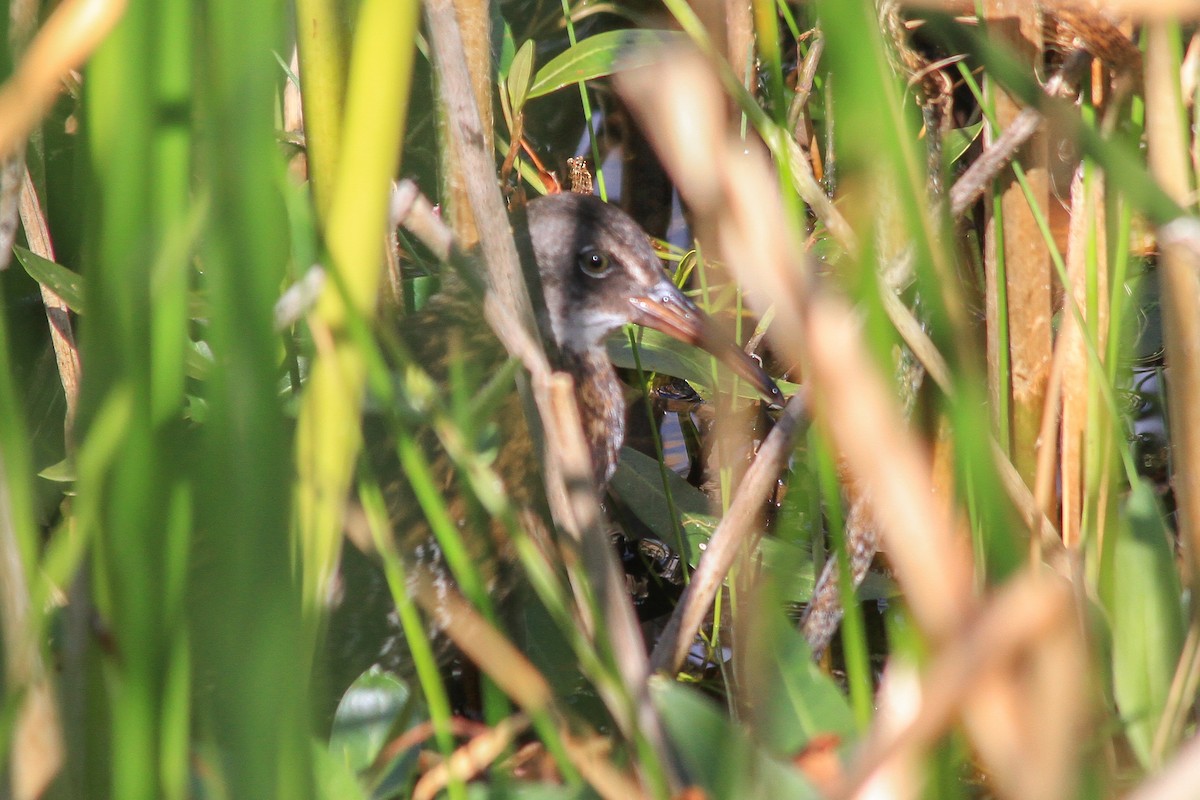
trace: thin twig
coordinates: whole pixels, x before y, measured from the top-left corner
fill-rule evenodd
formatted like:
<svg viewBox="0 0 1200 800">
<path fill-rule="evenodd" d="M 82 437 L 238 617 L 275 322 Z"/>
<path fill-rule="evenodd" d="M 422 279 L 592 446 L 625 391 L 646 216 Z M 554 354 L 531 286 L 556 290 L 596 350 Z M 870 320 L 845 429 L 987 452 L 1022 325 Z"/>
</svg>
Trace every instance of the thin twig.
<svg viewBox="0 0 1200 800">
<path fill-rule="evenodd" d="M 67 408 L 64 423 L 65 434 L 68 447 L 73 440 L 73 428 L 78 404 L 81 367 L 79 355 L 73 332 L 69 308 L 63 299 L 43 283 L 38 283 L 50 328 L 56 362 L 66 401 Z M 20 215 L 31 252 L 50 261 L 55 261 L 55 255 L 47 224 L 27 166 L 24 171 L 20 204 Z"/>
<path fill-rule="evenodd" d="M 1036 107 L 1028 106 L 1022 110 L 1000 137 L 979 157 L 955 183 L 950 191 L 950 213 L 952 219 L 958 219 L 982 194 L 1003 169 L 1009 165 L 1022 145 L 1027 142 L 1040 126 L 1044 118 L 1042 111 Z M 1073 95 L 1079 80 L 1091 61 L 1092 55 L 1084 50 L 1075 50 L 1070 53 L 1059 69 L 1046 84 L 1045 92 L 1048 97 L 1066 98 Z"/>
</svg>

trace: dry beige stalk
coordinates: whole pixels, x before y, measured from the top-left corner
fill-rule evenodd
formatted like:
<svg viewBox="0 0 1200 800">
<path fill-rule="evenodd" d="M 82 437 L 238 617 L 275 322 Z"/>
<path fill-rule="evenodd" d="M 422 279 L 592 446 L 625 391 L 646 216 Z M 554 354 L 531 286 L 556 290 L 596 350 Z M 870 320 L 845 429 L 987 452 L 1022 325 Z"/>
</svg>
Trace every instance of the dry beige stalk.
<svg viewBox="0 0 1200 800">
<path fill-rule="evenodd" d="M 883 377 L 867 352 L 856 317 L 844 303 L 825 296 L 809 304 L 806 325 L 809 334 L 807 345 L 815 415 L 826 426 L 858 490 L 870 500 L 882 543 L 917 625 L 937 642 L 959 629 L 973 608 L 973 566 L 967 540 L 957 530 L 947 497 L 936 494 L 931 479 L 931 466 L 919 442 L 907 426 Z"/>
<path fill-rule="evenodd" d="M 1131 793 L 1126 796 L 1125 800 L 1192 800 L 1200 783 L 1200 736 L 1196 736 L 1179 748 L 1173 760 L 1159 772 Z"/>
<path fill-rule="evenodd" d="M 70 316 L 70 311 L 64 300 L 43 283 L 39 286 L 51 332 L 51 338 L 67 408 L 64 423 L 67 445 L 73 441 L 73 426 L 78 405 L 81 365 Z M 50 261 L 55 261 L 55 255 L 46 220 L 27 167 L 23 176 L 20 213 L 30 251 Z"/>
<path fill-rule="evenodd" d="M 608 739 L 596 736 L 586 737 L 577 737 L 566 730 L 561 732 L 563 745 L 572 764 L 604 800 L 640 800 L 648 795 L 635 779 L 620 770 L 613 762 L 609 754 Z"/>
<path fill-rule="evenodd" d="M 500 687 L 502 691 L 531 716 L 545 712 L 558 727 L 572 762 L 603 797 L 613 800 L 642 797 L 643 793 L 637 782 L 624 774 L 605 755 L 569 734 L 562 711 L 556 705 L 553 690 L 533 664 L 451 587 L 436 585 L 420 575 L 414 577 L 416 585 L 415 599 L 430 617 L 436 620 L 459 649 Z M 475 738 L 453 755 L 449 763 L 427 774 L 414 793 L 414 797 L 432 797 L 447 784 L 452 775 L 460 779 L 467 779 L 491 763 L 526 725 L 524 716 L 508 718 L 488 733 Z"/>
<path fill-rule="evenodd" d="M 485 0 L 451 0 L 460 33 L 463 61 L 466 66 L 480 121 L 479 131 L 483 137 L 482 147 L 486 153 L 494 152 L 493 139 L 491 36 L 491 21 L 489 3 Z M 455 148 L 446 148 L 448 157 L 444 178 L 446 185 L 442 194 L 445 199 L 451 226 L 460 245 L 467 250 L 474 248 L 482 238 L 476 226 L 466 183 L 472 179 L 469 171 L 475 166 L 460 161 Z M 455 123 L 448 119 L 443 124 L 442 137 L 453 137 L 458 134 L 452 129 Z"/>
<path fill-rule="evenodd" d="M 4 669 L 10 696 L 24 695 L 17 712 L 12 734 L 10 758 L 12 780 L 11 791 L 15 800 L 32 800 L 42 795 L 62 767 L 66 757 L 56 693 L 37 642 L 35 611 L 30 605 L 29 571 L 20 556 L 6 483 L 0 470 L 0 535 L 0 637 L 6 644 Z M 66 304 L 45 286 L 41 286 L 56 356 L 68 406 L 65 424 L 69 443 L 78 396 L 79 362 Z M 31 250 L 45 258 L 54 259 L 48 231 L 29 178 L 28 170 L 24 170 L 21 209 Z"/>
<path fill-rule="evenodd" d="M 1080 742 L 1085 734 L 1088 708 L 1086 652 L 1071 598 L 1071 588 L 1064 582 L 1047 582 L 1038 577 L 1022 576 L 1000 594 L 1005 598 L 1010 588 L 1023 589 L 1022 580 L 1043 584 L 1026 598 L 1026 607 L 1014 611 L 1025 625 L 1022 645 L 995 669 L 979 668 L 979 682 L 964 699 L 963 716 L 972 741 L 985 762 L 991 781 L 1001 796 L 1018 800 L 1052 800 L 1074 796 Z M 1049 618 L 1044 620 L 1038 618 L 1044 610 Z"/>
<path fill-rule="evenodd" d="M 1086 674 L 1085 651 L 1070 587 L 1063 581 L 1027 572 L 1000 589 L 960 635 L 950 641 L 925 669 L 918 690 L 902 664 L 890 667 L 880 691 L 881 705 L 888 710 L 872 730 L 843 797 L 868 797 L 878 781 L 898 769 L 908 775 L 912 763 L 962 717 L 1002 797 L 1047 799 L 1071 796 L 1077 747 L 1086 717 L 1086 688 L 1079 676 Z"/>
<path fill-rule="evenodd" d="M 44 795 L 54 778 L 62 768 L 66 760 L 66 749 L 63 742 L 56 693 L 53 685 L 46 677 L 24 687 L 26 692 L 16 718 L 11 734 L 10 755 L 12 775 L 12 797 L 16 800 L 36 800 Z"/>
<path fill-rule="evenodd" d="M 1052 336 L 1051 263 L 1047 247 L 1030 206 L 1032 202 L 1044 212 L 1049 206 L 1046 137 L 1035 134 L 1028 139 L 1016 158 L 1023 166 L 1031 196 L 1028 200 L 1012 172 L 1004 175 L 1000 187 L 1002 223 L 989 217 L 986 230 L 985 261 L 988 300 L 987 317 L 989 386 L 997 409 L 1002 395 L 1009 394 L 1009 447 L 1016 468 L 1028 484 L 1034 481 L 1039 430 L 1049 374 Z M 1000 38 L 1017 52 L 1018 57 L 1037 66 L 1041 66 L 1041 18 L 1026 0 L 991 0 L 983 5 L 990 35 Z M 1002 92 L 996 92 L 995 107 L 998 130 L 985 125 L 985 141 L 989 145 L 1022 114 L 1018 102 Z M 1008 372 L 1001 371 L 1001 332 L 1006 326 L 1008 334 Z M 997 307 L 992 298 L 1007 296 L 1007 307 Z M 1007 392 L 1002 380 L 1005 373 L 1012 377 Z M 997 284 L 1003 273 L 1004 291 Z"/>
<path fill-rule="evenodd" d="M 760 447 L 755 461 L 743 478 L 725 516 L 710 539 L 704 555 L 662 633 L 652 655 L 650 671 L 673 673 L 679 669 L 718 592 L 742 547 L 754 531 L 761 506 L 773 488 L 791 453 L 793 436 L 808 414 L 803 393 L 793 397 L 774 428 Z"/>
<path fill-rule="evenodd" d="M 724 0 L 725 20 L 726 58 L 743 86 L 748 86 L 754 78 L 754 28 L 751 4 L 740 0 Z"/>
<path fill-rule="evenodd" d="M 876 713 L 865 744 L 865 750 L 851 767 L 854 771 L 839 792 L 829 792 L 830 797 L 858 800 L 909 800 L 921 797 L 924 787 L 922 757 L 933 738 L 919 739 L 911 734 L 924 713 L 925 688 L 916 666 L 910 663 L 893 661 L 886 666 L 876 698 Z"/>
</svg>

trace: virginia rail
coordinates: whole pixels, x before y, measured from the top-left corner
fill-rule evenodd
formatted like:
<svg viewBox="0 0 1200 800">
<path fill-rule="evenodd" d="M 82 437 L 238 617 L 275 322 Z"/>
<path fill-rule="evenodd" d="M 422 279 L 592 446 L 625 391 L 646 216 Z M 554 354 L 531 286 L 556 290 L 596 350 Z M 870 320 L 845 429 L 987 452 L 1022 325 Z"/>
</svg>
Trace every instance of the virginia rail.
<svg viewBox="0 0 1200 800">
<path fill-rule="evenodd" d="M 723 336 L 712 320 L 671 283 L 643 230 L 624 212 L 592 195 L 565 193 L 536 198 L 513 217 L 514 232 L 534 297 L 541 328 L 556 366 L 574 377 L 576 397 L 592 461 L 597 492 L 602 495 L 615 470 L 625 431 L 625 402 L 622 386 L 608 357 L 605 338 L 628 322 L 648 326 L 713 353 L 774 403 L 783 399 L 777 387 L 757 362 Z M 400 321 L 400 336 L 419 362 L 439 382 L 448 381 L 452 363 L 475 371 L 477 378 L 487 379 L 502 367 L 509 356 L 482 320 L 478 304 L 461 283 L 457 283 L 434 296 L 419 313 Z M 519 508 L 540 508 L 542 489 L 539 459 L 516 392 L 509 392 L 495 412 L 500 444 L 494 468 L 505 482 L 511 501 Z M 422 511 L 405 482 L 401 482 L 388 500 L 394 528 L 408 554 L 419 564 L 440 560 L 439 548 L 431 547 Z M 447 457 L 429 436 L 425 444 L 453 519 L 463 526 L 470 511 L 455 483 Z M 469 544 L 503 546 L 503 534 L 493 529 L 493 541 Z"/>
<path fill-rule="evenodd" d="M 552 362 L 574 378 L 576 397 L 593 465 L 596 490 L 601 497 L 614 472 L 624 436 L 626 408 L 622 386 L 607 355 L 604 340 L 624 323 L 638 323 L 709 350 L 774 403 L 782 400 L 779 390 L 758 363 L 722 335 L 712 320 L 671 283 L 643 230 L 627 214 L 595 197 L 571 193 L 536 198 L 513 217 L 514 232 Z M 465 382 L 481 385 L 501 370 L 510 357 L 483 320 L 477 295 L 453 275 L 417 314 L 397 320 L 397 333 L 415 359 L 442 387 Z M 478 506 L 432 431 L 426 431 L 419 439 L 453 522 L 458 526 L 473 562 L 480 567 L 489 591 L 502 593 L 508 588 L 503 571 L 516 561 L 499 522 L 472 524 L 482 518 Z M 470 434 L 483 439 L 490 427 L 498 444 L 493 469 L 501 477 L 514 508 L 546 513 L 539 450 L 528 428 L 518 392 L 506 391 L 491 410 L 493 422 L 476 421 Z M 441 551 L 409 482 L 402 477 L 386 487 L 388 509 L 399 549 L 411 566 L 435 578 L 448 573 Z M 362 614 L 362 593 L 376 594 L 362 584 L 362 564 L 343 564 L 346 588 L 360 597 L 335 612 L 334 630 L 342 614 Z M 368 434 L 375 470 L 399 473 L 394 449 Z M 401 666 L 394 652 L 382 654 L 384 665 Z M 357 618 L 355 639 L 370 638 Z M 385 637 L 391 646 L 398 643 L 393 635 Z"/>
</svg>

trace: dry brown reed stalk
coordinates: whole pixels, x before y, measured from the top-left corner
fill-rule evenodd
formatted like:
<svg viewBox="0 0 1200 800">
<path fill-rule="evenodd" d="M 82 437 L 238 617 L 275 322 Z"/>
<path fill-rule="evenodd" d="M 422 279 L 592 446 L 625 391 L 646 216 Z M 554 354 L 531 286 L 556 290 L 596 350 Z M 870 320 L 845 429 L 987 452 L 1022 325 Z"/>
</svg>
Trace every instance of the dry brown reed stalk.
<svg viewBox="0 0 1200 800">
<path fill-rule="evenodd" d="M 23 0 L 10 3 L 8 44 L 17 63 L 14 72 L 0 88 L 0 271 L 8 267 L 17 230 L 18 208 L 21 202 L 25 143 L 61 90 L 64 78 L 87 59 L 123 14 L 126 0 L 67 0 L 56 7 L 37 36 L 32 37 L 38 16 L 38 4 Z"/>
<path fill-rule="evenodd" d="M 3 655 L 4 685 L 8 698 L 20 698 L 19 704 L 13 704 L 10 722 L 8 755 L 12 797 L 16 800 L 32 800 L 41 797 L 65 763 L 66 753 L 55 686 L 42 654 L 42 645 L 28 578 L 31 573 L 23 562 L 14 518 L 7 498 L 0 494 L 0 638 L 4 643 Z M 0 484 L 5 482 L 0 468 Z"/>
<path fill-rule="evenodd" d="M 1200 426 L 1193 423 L 1194 404 L 1200 396 L 1200 262 L 1195 251 L 1172 241 L 1160 241 L 1159 269 L 1166 360 L 1171 366 L 1171 380 L 1167 383 L 1168 405 L 1174 467 L 1174 485 L 1179 511 L 1179 537 L 1188 555 L 1192 585 L 1200 578 Z M 1164 191 L 1183 207 L 1194 207 L 1196 198 L 1190 195 L 1188 148 L 1183 136 L 1185 128 L 1179 94 L 1179 75 L 1174 66 L 1172 33 L 1166 23 L 1154 22 L 1149 25 L 1146 64 L 1146 95 L 1148 155 L 1151 172 Z"/>
<path fill-rule="evenodd" d="M 876 712 L 862 751 L 841 784 L 826 793 L 829 798 L 908 800 L 924 795 L 922 756 L 950 722 L 948 713 L 929 728 L 931 732 L 921 739 L 913 735 L 922 709 L 924 695 L 921 675 L 915 664 L 905 661 L 889 663 L 885 668 L 875 699 Z"/>
<path fill-rule="evenodd" d="M 923 448 L 907 426 L 883 377 L 867 352 L 856 315 L 842 301 L 829 297 L 814 298 L 807 308 L 806 343 L 815 417 L 824 425 L 857 489 L 871 504 L 881 540 L 916 623 L 935 642 L 955 634 L 976 605 L 972 597 L 973 566 L 967 540 L 957 529 L 947 496 L 936 491 L 931 480 L 931 466 Z"/>
<path fill-rule="evenodd" d="M 488 153 L 494 152 L 492 100 L 494 96 L 492 82 L 493 68 L 491 54 L 491 14 L 487 0 L 451 0 L 460 36 L 462 60 L 466 67 L 480 122 L 479 132 L 483 135 L 482 150 Z M 464 249 L 472 249 L 482 240 L 474 221 L 468 186 L 469 172 L 458 161 L 456 148 L 444 148 L 447 153 L 447 164 L 442 173 L 445 185 L 440 195 L 445 199 L 451 226 L 457 240 Z M 440 127 L 442 137 L 453 137 L 452 124 Z"/>
<path fill-rule="evenodd" d="M 11 697 L 21 697 L 12 726 L 9 757 L 12 795 L 17 800 L 31 800 L 42 795 L 65 763 L 66 755 L 56 690 L 38 643 L 37 611 L 30 603 L 31 594 L 28 577 L 32 573 L 23 562 L 17 538 L 18 534 L 7 500 L 0 497 L 0 640 L 6 643 L 3 649 L 5 683 Z M 68 442 L 78 396 L 79 360 L 65 303 L 45 286 L 40 285 L 68 406 L 65 425 Z M 23 169 L 23 189 L 20 208 L 31 250 L 41 256 L 53 260 L 53 252 L 46 223 L 32 186 L 27 169 Z"/>
<path fill-rule="evenodd" d="M 1164 708 L 1164 712 L 1153 740 L 1152 763 L 1161 764 L 1165 762 L 1169 748 L 1175 747 L 1183 738 L 1183 731 L 1192 718 L 1192 711 L 1200 682 L 1200 622 L 1193 618 L 1190 623 Z"/>
<path fill-rule="evenodd" d="M 1034 482 L 1038 436 L 1049 374 L 1052 335 L 1051 264 L 1048 250 L 1031 207 L 1031 202 L 1044 211 L 1050 207 L 1046 136 L 1035 134 L 1026 141 L 1016 158 L 1023 166 L 1030 195 L 1028 199 L 1013 173 L 1002 174 L 998 189 L 1002 215 L 1000 221 L 988 215 L 985 248 L 989 385 L 995 409 L 1003 408 L 1002 394 L 1009 395 L 1008 447 L 1018 471 L 1028 484 Z M 989 33 L 1005 42 L 1023 62 L 1041 66 L 1042 24 L 1035 6 L 1021 0 L 988 0 L 983 6 Z M 985 124 L 985 146 L 990 148 L 1001 132 L 1021 117 L 1022 107 L 1004 92 L 995 91 L 996 130 Z M 1000 334 L 1007 327 L 1009 370 L 1002 370 L 1003 355 L 997 350 L 1006 339 Z M 1007 306 L 999 308 L 992 298 L 1007 296 Z M 1005 287 L 996 286 L 1002 275 Z"/>
<path fill-rule="evenodd" d="M 562 731 L 563 745 L 573 765 L 599 795 L 606 800 L 639 800 L 649 796 L 637 782 L 615 765 L 609 755 L 608 739 L 595 735 L 579 738 L 568 731 Z"/>
<path fill-rule="evenodd" d="M 792 441 L 797 429 L 807 418 L 806 396 L 802 391 L 791 399 L 776 425 L 760 447 L 755 461 L 743 478 L 725 516 L 711 537 L 703 557 L 678 602 L 653 651 L 649 665 L 650 672 L 674 672 L 679 669 L 693 640 L 738 554 L 755 528 L 762 504 L 774 486 L 792 451 Z"/>
<path fill-rule="evenodd" d="M 60 770 L 66 757 L 56 692 L 37 642 L 36 610 L 30 604 L 29 570 L 23 562 L 17 540 L 18 535 L 6 501 L 0 500 L 0 635 L 5 644 L 4 653 L 5 682 L 13 696 L 25 693 L 17 710 L 11 735 L 10 758 L 13 797 L 22 800 L 40 797 Z M 71 442 L 74 412 L 77 405 L 80 370 L 79 361 L 66 303 L 43 284 L 39 284 L 45 306 L 60 375 L 67 401 L 67 412 L 64 424 L 67 441 Z M 31 251 L 53 261 L 54 255 L 46 223 L 26 167 L 23 171 L 20 211 Z"/>
<path fill-rule="evenodd" d="M 745 86 L 749 85 L 753 75 L 754 41 L 754 24 L 751 5 L 739 0 L 724 0 L 726 46 L 724 52 L 738 79 Z"/>
<path fill-rule="evenodd" d="M 1049 377 L 1045 402 L 1039 435 L 1040 447 L 1038 453 L 1032 492 L 1038 513 L 1048 518 L 1054 515 L 1054 508 L 1056 480 L 1059 474 L 1056 470 L 1066 459 L 1065 451 L 1059 459 L 1058 438 L 1063 398 L 1063 377 L 1070 351 L 1064 347 L 1065 341 L 1060 340 L 1055 350 Z M 1030 563 L 1035 564 L 1040 563 L 1043 557 L 1043 541 L 1039 536 L 1030 539 Z"/>
<path fill-rule="evenodd" d="M 436 212 L 432 202 L 420 192 L 416 184 L 411 179 L 403 179 L 395 183 L 389 205 L 390 228 L 402 226 L 419 239 L 432 253 L 439 260 L 445 262 L 450 260 L 454 243 L 453 234 Z"/>
<path fill-rule="evenodd" d="M 38 283 L 50 329 L 56 362 L 66 401 L 66 412 L 64 422 L 65 438 L 69 447 L 73 441 L 73 429 L 78 402 L 81 365 L 70 316 L 70 311 L 65 301 L 44 283 Z M 55 255 L 47 223 L 27 166 L 23 174 L 20 214 L 30 251 L 50 261 L 55 261 Z"/>
</svg>

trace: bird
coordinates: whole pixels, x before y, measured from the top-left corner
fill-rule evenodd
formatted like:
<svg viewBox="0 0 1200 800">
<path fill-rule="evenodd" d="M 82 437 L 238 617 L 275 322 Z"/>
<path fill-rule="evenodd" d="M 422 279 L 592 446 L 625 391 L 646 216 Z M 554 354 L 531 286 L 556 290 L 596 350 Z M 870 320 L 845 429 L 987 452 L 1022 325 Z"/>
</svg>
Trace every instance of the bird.
<svg viewBox="0 0 1200 800">
<path fill-rule="evenodd" d="M 637 323 L 708 350 L 756 388 L 770 404 L 782 404 L 782 394 L 760 363 L 736 346 L 709 317 L 672 282 L 641 227 L 623 211 L 593 195 L 560 192 L 534 199 L 512 215 L 513 232 L 551 364 L 574 378 L 574 390 L 598 497 L 602 496 L 615 471 L 625 432 L 625 393 L 605 347 L 606 338 L 628 323 Z M 485 385 L 511 358 L 482 318 L 476 282 L 446 275 L 442 287 L 418 312 L 392 320 L 393 333 L 409 356 L 439 386 L 461 383 Z M 434 432 L 426 429 L 416 436 L 448 511 L 474 564 L 482 566 L 489 593 L 503 596 L 506 570 L 516 561 L 504 526 L 495 520 L 479 525 L 478 504 L 456 473 L 452 459 Z M 539 449 L 527 425 L 520 395 L 514 390 L 504 392 L 493 406 L 490 423 L 472 419 L 476 443 L 494 442 L 493 471 L 502 478 L 511 506 L 546 514 Z M 448 575 L 444 557 L 413 487 L 395 462 L 395 451 L 386 434 L 366 436 L 374 471 L 396 475 L 385 487 L 386 503 L 398 549 L 409 567 L 437 577 Z"/>
<path fill-rule="evenodd" d="M 616 469 L 625 434 L 625 394 L 604 344 L 609 335 L 629 323 L 637 323 L 710 351 L 751 384 L 772 404 L 782 403 L 782 394 L 758 361 L 739 349 L 701 309 L 671 282 L 643 229 L 625 212 L 594 195 L 568 192 L 546 195 L 530 201 L 512 217 L 514 235 L 551 363 L 573 378 L 577 406 L 593 468 L 594 486 L 601 497 Z M 510 356 L 482 319 L 479 304 L 467 281 L 454 280 L 426 303 L 419 313 L 397 321 L 398 335 L 415 361 L 440 385 L 451 380 L 451 369 L 467 367 L 481 383 L 501 369 Z M 517 507 L 539 507 L 541 499 L 541 463 L 517 394 L 511 391 L 496 408 L 498 450 L 494 468 L 504 481 L 509 497 Z M 399 537 L 413 544 L 400 551 L 438 559 L 439 548 L 419 546 L 429 542 L 420 506 L 400 480 L 388 500 L 389 514 Z M 422 440 L 455 522 L 465 527 L 470 517 L 448 456 L 430 434 Z M 491 541 L 476 540 L 476 560 L 490 545 L 503 554 L 505 534 L 494 524 Z"/>
</svg>

